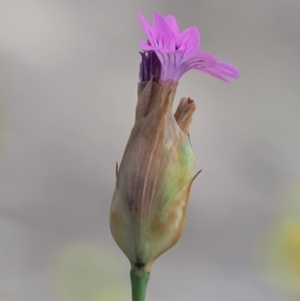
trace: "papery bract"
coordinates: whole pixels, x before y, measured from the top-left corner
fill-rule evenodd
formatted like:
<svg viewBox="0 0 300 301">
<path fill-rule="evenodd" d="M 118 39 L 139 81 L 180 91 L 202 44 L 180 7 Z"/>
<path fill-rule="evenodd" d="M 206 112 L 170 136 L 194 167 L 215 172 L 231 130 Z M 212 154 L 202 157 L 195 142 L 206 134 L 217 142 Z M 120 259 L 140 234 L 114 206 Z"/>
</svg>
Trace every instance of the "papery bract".
<svg viewBox="0 0 300 301">
<path fill-rule="evenodd" d="M 155 84 L 152 80 L 145 84 L 139 83 L 139 98 L 136 110 L 136 121 L 126 147 L 120 168 L 117 172 L 117 181 L 111 209 L 111 230 L 116 241 L 129 259 L 133 268 L 141 266 L 149 271 L 153 262 L 157 257 L 175 244 L 180 237 L 184 227 L 189 195 L 194 176 L 194 169 L 195 159 L 188 136 L 189 128 L 195 107 L 194 101 L 184 98 L 182 99 L 175 114 L 172 113 L 172 105 L 177 84 L 173 82 Z"/>
</svg>

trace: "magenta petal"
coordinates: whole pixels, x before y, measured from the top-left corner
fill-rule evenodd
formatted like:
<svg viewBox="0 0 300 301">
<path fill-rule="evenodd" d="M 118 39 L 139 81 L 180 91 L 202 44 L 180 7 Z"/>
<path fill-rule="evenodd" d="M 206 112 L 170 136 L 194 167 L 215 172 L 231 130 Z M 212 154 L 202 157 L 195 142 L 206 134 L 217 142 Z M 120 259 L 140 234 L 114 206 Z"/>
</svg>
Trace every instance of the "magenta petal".
<svg viewBox="0 0 300 301">
<path fill-rule="evenodd" d="M 229 80 L 226 78 L 227 77 L 221 74 L 216 70 L 212 68 L 213 69 L 209 68 L 204 68 L 198 67 L 200 68 L 194 68 L 196 69 L 211 75 L 221 80 L 229 83 Z"/>
<path fill-rule="evenodd" d="M 235 67 L 230 64 L 225 62 L 219 61 L 217 65 L 219 69 L 223 70 L 229 76 L 233 78 L 239 78 L 240 74 L 239 70 Z"/>
<path fill-rule="evenodd" d="M 224 62 L 218 62 L 218 60 L 215 64 L 197 65 L 192 68 L 195 69 L 202 71 L 220 79 L 224 81 L 229 82 L 228 77 L 233 78 L 238 78 L 239 76 L 239 72 L 236 68 L 229 64 Z"/>
<path fill-rule="evenodd" d="M 160 47 L 164 49 L 172 50 L 175 49 L 175 44 L 169 25 L 165 19 L 164 16 L 159 13 L 156 13 L 153 18 L 153 29 L 158 45 L 154 45 Z"/>
<path fill-rule="evenodd" d="M 139 19 L 147 36 L 149 41 L 152 46 L 153 44 L 154 42 L 155 44 L 155 35 L 154 35 L 152 27 L 150 26 L 148 22 L 143 15 L 139 13 L 138 16 Z"/>
<path fill-rule="evenodd" d="M 143 42 L 139 42 L 139 44 L 140 48 L 144 50 L 144 51 L 148 51 L 155 50 L 159 49 L 159 47 L 153 46 Z"/>
<path fill-rule="evenodd" d="M 194 51 L 184 58 L 183 62 L 180 67 L 180 74 L 182 75 L 189 70 L 196 69 L 207 73 L 224 81 L 228 82 L 227 77 L 236 78 L 239 76 L 239 72 L 236 68 L 229 64 L 225 62 L 220 62 L 211 54 L 206 52 L 198 51 Z"/>
<path fill-rule="evenodd" d="M 140 48 L 144 50 L 145 51 L 155 51 L 157 53 L 172 53 L 176 51 L 171 52 L 171 51 L 164 49 L 159 48 L 161 47 L 153 46 L 143 42 L 139 42 L 139 44 Z"/>
<path fill-rule="evenodd" d="M 207 64 L 214 64 L 218 61 L 217 60 L 214 55 L 213 55 L 210 53 L 202 51 L 196 50 L 194 50 L 184 57 L 182 61 L 183 61 L 184 64 L 201 63 L 201 62 Z"/>
<path fill-rule="evenodd" d="M 214 66 L 217 62 L 216 58 L 211 54 L 206 52 L 198 51 L 194 51 L 188 55 L 182 60 L 181 67 L 181 73 L 183 74 L 189 70 L 202 67 L 205 66 Z"/>
<path fill-rule="evenodd" d="M 185 51 L 185 54 L 188 54 L 195 50 L 197 50 L 200 44 L 200 34 L 197 28 L 198 27 L 192 27 L 188 28 L 181 33 L 180 44 L 180 48 L 178 49 L 181 49 Z"/>
<path fill-rule="evenodd" d="M 180 60 L 182 56 L 183 52 L 184 51 L 177 51 L 175 52 L 163 53 L 161 54 L 162 58 L 162 63 L 164 66 L 164 73 L 162 78 L 163 80 L 172 79 L 176 81 L 178 81 L 182 75 L 180 71 L 181 71 L 180 66 L 181 65 Z"/>
<path fill-rule="evenodd" d="M 175 43 L 175 46 L 180 44 L 180 31 L 176 20 L 174 16 L 170 15 L 168 15 L 167 17 L 166 15 L 166 20 L 172 33 L 173 38 Z"/>
</svg>

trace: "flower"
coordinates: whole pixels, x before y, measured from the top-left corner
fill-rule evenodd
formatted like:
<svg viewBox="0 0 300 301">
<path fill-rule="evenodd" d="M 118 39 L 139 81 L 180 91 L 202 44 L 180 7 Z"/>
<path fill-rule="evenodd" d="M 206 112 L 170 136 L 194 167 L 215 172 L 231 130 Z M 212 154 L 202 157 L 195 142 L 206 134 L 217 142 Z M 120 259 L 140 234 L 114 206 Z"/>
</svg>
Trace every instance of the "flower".
<svg viewBox="0 0 300 301">
<path fill-rule="evenodd" d="M 200 35 L 197 27 L 190 27 L 181 32 L 180 31 L 175 17 L 170 15 L 165 17 L 159 13 L 155 13 L 153 19 L 153 26 L 151 27 L 143 15 L 139 14 L 140 21 L 147 35 L 148 39 L 148 43 L 140 42 L 139 44 L 142 49 L 147 52 L 154 51 L 156 54 L 161 64 L 161 69 L 160 80 L 166 80 L 171 79 L 177 82 L 185 72 L 191 69 L 196 69 L 209 74 L 224 81 L 229 82 L 228 77 L 233 78 L 238 78 L 240 74 L 238 70 L 233 66 L 225 62 L 218 61 L 212 54 L 198 50 L 200 43 Z"/>
<path fill-rule="evenodd" d="M 198 69 L 213 75 L 227 82 L 227 77 L 238 78 L 238 70 L 227 63 L 219 62 L 211 55 L 197 50 L 200 40 L 199 34 L 196 27 L 191 27 L 180 34 L 175 18 L 171 16 L 165 18 L 160 14 L 155 14 L 152 29 L 142 15 L 139 16 L 148 36 L 149 44 L 140 43 L 145 52 L 141 53 L 142 59 L 140 66 L 140 82 L 138 86 L 138 99 L 135 114 L 135 122 L 128 141 L 120 166 L 116 168 L 116 185 L 111 206 L 110 219 L 110 226 L 112 234 L 116 242 L 128 258 L 131 264 L 132 301 L 144 301 L 146 289 L 150 274 L 151 267 L 155 259 L 174 245 L 179 239 L 184 228 L 191 186 L 198 173 L 194 175 L 195 158 L 189 138 L 189 130 L 193 114 L 196 108 L 194 101 L 189 98 L 182 98 L 175 113 L 171 111 L 179 78 L 189 69 Z"/>
</svg>

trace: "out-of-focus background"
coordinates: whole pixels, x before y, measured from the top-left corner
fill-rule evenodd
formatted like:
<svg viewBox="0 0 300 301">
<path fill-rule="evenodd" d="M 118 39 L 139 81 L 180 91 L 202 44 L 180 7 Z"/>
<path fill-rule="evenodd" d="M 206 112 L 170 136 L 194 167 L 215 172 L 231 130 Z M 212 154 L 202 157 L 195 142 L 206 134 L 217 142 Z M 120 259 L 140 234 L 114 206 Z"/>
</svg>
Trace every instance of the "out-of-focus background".
<svg viewBox="0 0 300 301">
<path fill-rule="evenodd" d="M 242 74 L 239 80 L 227 84 L 200 72 L 192 71 L 182 77 L 176 97 L 189 96 L 195 100 L 197 107 L 191 131 L 191 139 L 197 160 L 197 169 L 204 169 L 193 185 L 185 233 L 179 243 L 154 263 L 148 290 L 149 300 L 224 301 L 265 301 L 300 300 L 300 74 L 300 17 L 300 0 L 198 0 L 178 1 L 26 0 L 0 0 L 0 150 L 0 301 L 130 301 L 129 264 L 111 237 L 109 226 L 109 210 L 115 183 L 115 162 L 120 161 L 133 124 L 140 57 L 138 42 L 146 39 L 136 15 L 141 11 L 149 20 L 156 11 L 176 16 L 181 29 L 195 24 L 201 30 L 201 50 L 213 52 L 217 57 L 238 67 Z"/>
</svg>

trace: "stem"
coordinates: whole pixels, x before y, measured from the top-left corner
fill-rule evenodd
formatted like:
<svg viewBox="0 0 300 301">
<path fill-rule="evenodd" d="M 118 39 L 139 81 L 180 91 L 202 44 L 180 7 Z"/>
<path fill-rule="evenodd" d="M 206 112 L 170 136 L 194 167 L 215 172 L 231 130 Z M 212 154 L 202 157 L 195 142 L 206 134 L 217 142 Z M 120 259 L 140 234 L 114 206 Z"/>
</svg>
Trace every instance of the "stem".
<svg viewBox="0 0 300 301">
<path fill-rule="evenodd" d="M 132 301 L 145 301 L 147 284 L 149 280 L 150 276 L 150 273 L 145 271 L 146 270 L 142 267 L 136 267 L 132 268 L 130 273 L 132 288 Z"/>
</svg>

